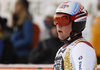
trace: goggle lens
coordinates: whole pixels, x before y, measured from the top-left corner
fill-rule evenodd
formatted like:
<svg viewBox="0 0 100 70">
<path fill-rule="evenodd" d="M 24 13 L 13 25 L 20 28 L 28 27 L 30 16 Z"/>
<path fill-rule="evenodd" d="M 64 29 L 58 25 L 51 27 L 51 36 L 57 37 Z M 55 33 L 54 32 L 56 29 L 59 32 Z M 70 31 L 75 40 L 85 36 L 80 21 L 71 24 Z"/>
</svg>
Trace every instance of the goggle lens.
<svg viewBox="0 0 100 70">
<path fill-rule="evenodd" d="M 57 24 L 61 25 L 65 25 L 69 24 L 69 16 L 65 14 L 55 14 L 54 17 L 54 25 L 58 25 Z"/>
</svg>

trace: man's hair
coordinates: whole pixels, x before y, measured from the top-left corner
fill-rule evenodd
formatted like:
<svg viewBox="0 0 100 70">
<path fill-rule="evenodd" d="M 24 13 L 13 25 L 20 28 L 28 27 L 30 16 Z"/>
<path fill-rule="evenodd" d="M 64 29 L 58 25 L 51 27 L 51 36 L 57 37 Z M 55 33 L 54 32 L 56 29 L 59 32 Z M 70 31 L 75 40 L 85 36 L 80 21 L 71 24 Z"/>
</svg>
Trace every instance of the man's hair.
<svg viewBox="0 0 100 70">
<path fill-rule="evenodd" d="M 26 0 L 18 0 L 17 4 L 22 4 L 28 11 L 29 4 L 30 3 Z"/>
</svg>

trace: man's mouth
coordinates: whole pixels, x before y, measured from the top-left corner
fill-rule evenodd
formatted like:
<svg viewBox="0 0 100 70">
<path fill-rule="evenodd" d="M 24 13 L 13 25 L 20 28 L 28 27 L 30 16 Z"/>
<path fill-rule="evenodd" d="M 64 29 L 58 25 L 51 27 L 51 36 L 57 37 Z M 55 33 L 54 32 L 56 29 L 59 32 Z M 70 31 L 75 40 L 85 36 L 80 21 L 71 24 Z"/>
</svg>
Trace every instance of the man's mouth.
<svg viewBox="0 0 100 70">
<path fill-rule="evenodd" d="M 60 30 L 58 30 L 58 33 L 62 33 L 62 31 Z"/>
</svg>

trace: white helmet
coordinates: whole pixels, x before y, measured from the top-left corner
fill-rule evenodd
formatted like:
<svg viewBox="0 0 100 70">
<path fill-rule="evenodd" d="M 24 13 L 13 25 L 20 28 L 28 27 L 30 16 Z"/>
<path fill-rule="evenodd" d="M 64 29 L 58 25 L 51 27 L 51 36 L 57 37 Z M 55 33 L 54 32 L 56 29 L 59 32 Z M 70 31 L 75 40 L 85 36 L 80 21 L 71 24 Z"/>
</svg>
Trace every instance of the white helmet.
<svg viewBox="0 0 100 70">
<path fill-rule="evenodd" d="M 81 33 L 84 29 L 86 24 L 87 14 L 88 14 L 86 10 L 84 10 L 84 5 L 83 7 L 80 3 L 72 1 L 68 1 L 68 2 L 61 3 L 58 7 L 56 11 L 56 14 L 66 14 L 67 15 L 69 19 L 69 23 L 72 22 L 72 30 L 70 34 L 70 36 L 63 40 L 60 41 L 64 42 L 69 42 L 79 37 L 80 36 L 82 36 L 82 33 Z M 75 33 L 80 33 L 78 35 L 74 36 Z M 56 17 L 55 15 L 54 17 Z M 66 22 L 65 24 L 67 24 Z M 60 24 L 61 24 L 61 23 L 60 22 Z M 62 22 L 62 24 L 63 24 L 63 23 Z"/>
<path fill-rule="evenodd" d="M 72 23 L 72 31 L 78 33 L 78 32 L 82 32 L 84 30 L 86 22 L 87 16 L 87 12 L 88 11 L 84 10 L 84 5 L 83 7 L 80 3 L 72 1 L 68 1 L 68 2 L 61 3 L 58 7 L 56 11 L 56 13 L 62 13 L 67 14 L 71 16 L 73 16 L 75 17 L 70 19 L 73 20 Z"/>
</svg>

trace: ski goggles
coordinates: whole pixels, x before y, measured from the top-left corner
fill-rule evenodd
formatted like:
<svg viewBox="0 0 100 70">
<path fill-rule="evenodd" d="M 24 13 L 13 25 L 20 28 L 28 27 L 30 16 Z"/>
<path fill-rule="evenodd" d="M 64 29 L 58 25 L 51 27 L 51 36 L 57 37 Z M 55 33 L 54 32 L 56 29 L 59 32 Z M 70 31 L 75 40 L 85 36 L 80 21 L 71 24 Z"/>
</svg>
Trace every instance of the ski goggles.
<svg viewBox="0 0 100 70">
<path fill-rule="evenodd" d="M 70 22 L 83 16 L 87 16 L 87 13 L 83 14 L 84 13 L 79 13 L 77 14 L 76 14 L 72 16 L 70 16 L 66 14 L 55 14 L 54 17 L 54 25 L 60 24 L 58 25 L 64 26 L 68 25 Z M 86 12 L 87 12 L 87 11 L 86 10 Z"/>
<path fill-rule="evenodd" d="M 70 20 L 69 16 L 65 14 L 55 14 L 54 17 L 54 25 L 60 24 L 58 25 L 64 26 L 68 24 L 69 24 Z"/>
</svg>

